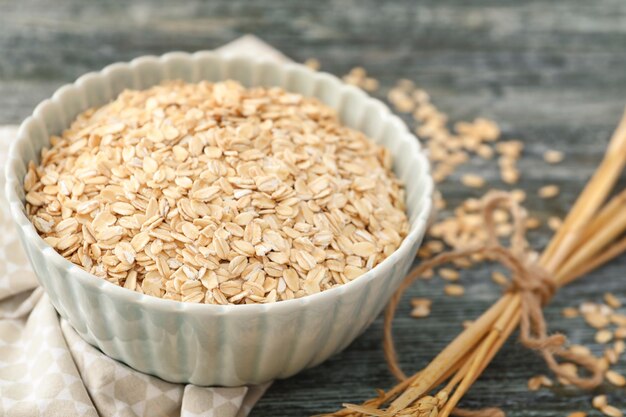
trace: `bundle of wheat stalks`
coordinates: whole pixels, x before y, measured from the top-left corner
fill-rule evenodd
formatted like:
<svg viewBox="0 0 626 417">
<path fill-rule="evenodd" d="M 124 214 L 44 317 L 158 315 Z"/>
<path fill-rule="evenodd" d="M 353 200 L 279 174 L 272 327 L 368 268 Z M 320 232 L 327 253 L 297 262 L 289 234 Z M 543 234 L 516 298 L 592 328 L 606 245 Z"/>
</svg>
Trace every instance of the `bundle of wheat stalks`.
<svg viewBox="0 0 626 417">
<path fill-rule="evenodd" d="M 500 409 L 469 411 L 457 408 L 458 403 L 487 366 L 511 334 L 519 327 L 521 343 L 540 352 L 549 368 L 563 380 L 584 389 L 592 389 L 603 382 L 603 372 L 594 357 L 575 353 L 565 347 L 566 339 L 562 334 L 548 335 L 542 309 L 559 288 L 586 274 L 626 251 L 626 239 L 623 235 L 626 230 L 626 189 L 609 198 L 626 163 L 626 112 L 609 144 L 602 162 L 582 192 L 563 223 L 540 257 L 533 257 L 525 239 L 526 212 L 508 193 L 490 192 L 482 199 L 484 220 L 488 237 L 486 243 L 441 254 L 420 264 L 409 274 L 388 305 L 385 315 L 384 345 L 386 358 L 391 371 L 401 381 L 395 387 L 359 405 L 345 404 L 343 409 L 324 416 L 404 416 L 445 417 L 450 415 L 486 417 L 504 415 Z M 393 341 L 391 326 L 399 300 L 406 289 L 425 272 L 445 263 L 475 254 L 501 263 L 512 272 L 512 284 L 499 300 L 460 334 L 422 370 L 409 377 L 404 374 L 399 367 Z M 503 246 L 496 237 L 493 214 L 497 208 L 508 208 L 514 221 L 514 231 L 508 247 Z M 588 370 L 587 377 L 581 377 L 566 371 L 561 365 L 566 362 L 574 363 Z"/>
</svg>

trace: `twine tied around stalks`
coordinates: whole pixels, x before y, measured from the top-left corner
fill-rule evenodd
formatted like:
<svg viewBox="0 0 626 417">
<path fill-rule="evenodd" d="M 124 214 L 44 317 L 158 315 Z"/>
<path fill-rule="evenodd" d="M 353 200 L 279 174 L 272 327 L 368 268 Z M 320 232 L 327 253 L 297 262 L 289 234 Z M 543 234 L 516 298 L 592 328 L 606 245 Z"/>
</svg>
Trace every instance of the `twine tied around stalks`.
<svg viewBox="0 0 626 417">
<path fill-rule="evenodd" d="M 385 358 L 390 370 L 399 380 L 404 381 L 407 377 L 399 366 L 392 333 L 392 322 L 400 300 L 407 288 L 426 271 L 461 258 L 477 254 L 503 265 L 511 272 L 511 283 L 505 291 L 521 294 L 520 340 L 523 345 L 539 352 L 552 372 L 564 380 L 582 389 L 593 389 L 603 382 L 603 372 L 593 357 L 585 356 L 573 353 L 565 348 L 567 338 L 561 334 L 548 335 L 547 326 L 542 309 L 552 298 L 560 286 L 551 276 L 551 271 L 545 269 L 538 264 L 533 253 L 528 251 L 528 243 L 525 236 L 527 213 L 507 192 L 493 191 L 486 194 L 482 200 L 482 212 L 487 238 L 484 244 L 466 248 L 461 248 L 440 254 L 430 260 L 423 262 L 412 270 L 392 297 L 386 309 L 384 317 L 384 348 Z M 497 237 L 493 211 L 501 207 L 506 208 L 511 214 L 513 221 L 513 230 L 509 247 L 503 246 Z M 580 377 L 564 370 L 558 362 L 557 357 L 584 367 L 590 372 L 589 377 Z M 468 415 L 466 410 L 457 410 Z"/>
</svg>

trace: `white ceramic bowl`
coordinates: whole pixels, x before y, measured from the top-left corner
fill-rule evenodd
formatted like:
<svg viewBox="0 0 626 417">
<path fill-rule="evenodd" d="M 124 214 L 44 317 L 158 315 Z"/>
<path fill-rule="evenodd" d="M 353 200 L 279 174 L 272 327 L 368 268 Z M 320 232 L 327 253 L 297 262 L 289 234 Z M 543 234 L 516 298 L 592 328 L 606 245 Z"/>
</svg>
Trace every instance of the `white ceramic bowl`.
<svg viewBox="0 0 626 417">
<path fill-rule="evenodd" d="M 432 182 L 427 160 L 417 140 L 398 117 L 392 115 L 386 106 L 355 87 L 344 84 L 332 75 L 312 71 L 301 65 L 277 63 L 238 57 L 228 59 L 210 52 L 190 54 L 174 52 L 158 57 L 141 57 L 129 63 L 116 63 L 99 72 L 86 74 L 73 83 L 62 87 L 50 99 L 44 100 L 22 124 L 11 149 L 6 171 L 6 192 L 22 243 L 39 280 L 59 314 L 66 319 L 86 341 L 102 350 L 106 354 L 139 370 L 173 382 L 231 386 L 255 383 L 286 377 L 318 364 L 345 348 L 371 324 L 404 277 L 422 240 L 431 209 Z M 281 86 L 290 91 L 317 97 L 327 104 L 337 109 L 344 124 L 362 131 L 391 150 L 394 157 L 394 171 L 406 184 L 410 232 L 398 249 L 374 269 L 345 285 L 303 298 L 262 305 L 199 305 L 155 298 L 121 288 L 88 273 L 66 260 L 42 240 L 25 215 L 23 180 L 29 160 L 39 160 L 40 150 L 49 143 L 49 136 L 67 128 L 76 116 L 89 107 L 100 106 L 114 98 L 125 88 L 144 89 L 167 79 L 219 81 L 228 78 L 237 80 L 248 86 Z"/>
</svg>

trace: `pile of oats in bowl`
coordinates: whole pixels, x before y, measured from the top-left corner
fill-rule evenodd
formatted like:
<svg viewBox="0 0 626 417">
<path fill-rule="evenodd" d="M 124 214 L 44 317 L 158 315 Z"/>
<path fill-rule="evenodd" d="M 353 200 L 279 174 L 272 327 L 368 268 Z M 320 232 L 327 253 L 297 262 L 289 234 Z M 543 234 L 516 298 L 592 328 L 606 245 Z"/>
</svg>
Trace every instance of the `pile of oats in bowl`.
<svg viewBox="0 0 626 417">
<path fill-rule="evenodd" d="M 404 203 L 404 189 L 391 171 L 391 154 L 359 132 L 341 125 L 335 112 L 314 98 L 308 98 L 277 88 L 246 88 L 233 81 L 191 84 L 180 81 L 168 81 L 144 91 L 125 91 L 108 105 L 82 113 L 62 135 L 50 137 L 51 148 L 42 150 L 40 167 L 32 161 L 24 180 L 27 213 L 40 235 L 64 257 L 95 275 L 122 287 L 157 297 L 188 302 L 218 304 L 265 303 L 307 296 L 348 282 L 370 270 L 397 249 L 409 229 Z"/>
</svg>

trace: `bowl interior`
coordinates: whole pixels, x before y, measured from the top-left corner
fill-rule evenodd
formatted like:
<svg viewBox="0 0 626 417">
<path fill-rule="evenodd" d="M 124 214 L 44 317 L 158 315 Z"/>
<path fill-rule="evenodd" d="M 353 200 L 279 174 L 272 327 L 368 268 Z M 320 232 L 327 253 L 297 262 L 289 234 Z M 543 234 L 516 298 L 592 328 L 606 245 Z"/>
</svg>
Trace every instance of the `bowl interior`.
<svg viewBox="0 0 626 417">
<path fill-rule="evenodd" d="M 366 95 L 362 90 L 342 83 L 337 77 L 324 73 L 317 73 L 299 64 L 286 64 L 240 57 L 226 58 L 210 52 L 199 52 L 194 54 L 172 53 L 159 57 L 141 57 L 129 63 L 112 64 L 100 72 L 85 74 L 73 84 L 62 87 L 49 99 L 42 102 L 20 127 L 17 140 L 12 147 L 7 168 L 7 189 L 9 201 L 19 200 L 22 206 L 12 212 L 18 223 L 39 237 L 24 214 L 24 201 L 23 180 L 29 160 L 39 161 L 40 150 L 49 145 L 49 136 L 59 134 L 70 125 L 77 115 L 88 108 L 101 106 L 112 100 L 125 89 L 144 89 L 168 79 L 180 79 L 190 82 L 234 79 L 246 86 L 280 86 L 290 91 L 317 98 L 328 105 L 338 110 L 342 123 L 363 132 L 374 141 L 388 148 L 394 157 L 393 171 L 404 182 L 406 190 L 406 203 L 410 226 L 409 234 L 393 255 L 407 247 L 412 247 L 420 237 L 430 214 L 433 186 L 429 171 L 429 164 L 420 148 L 419 142 L 408 130 L 402 121 L 391 113 L 383 103 Z M 371 272 L 375 271 L 382 265 L 378 265 Z M 48 246 L 39 238 L 41 244 Z"/>
</svg>

